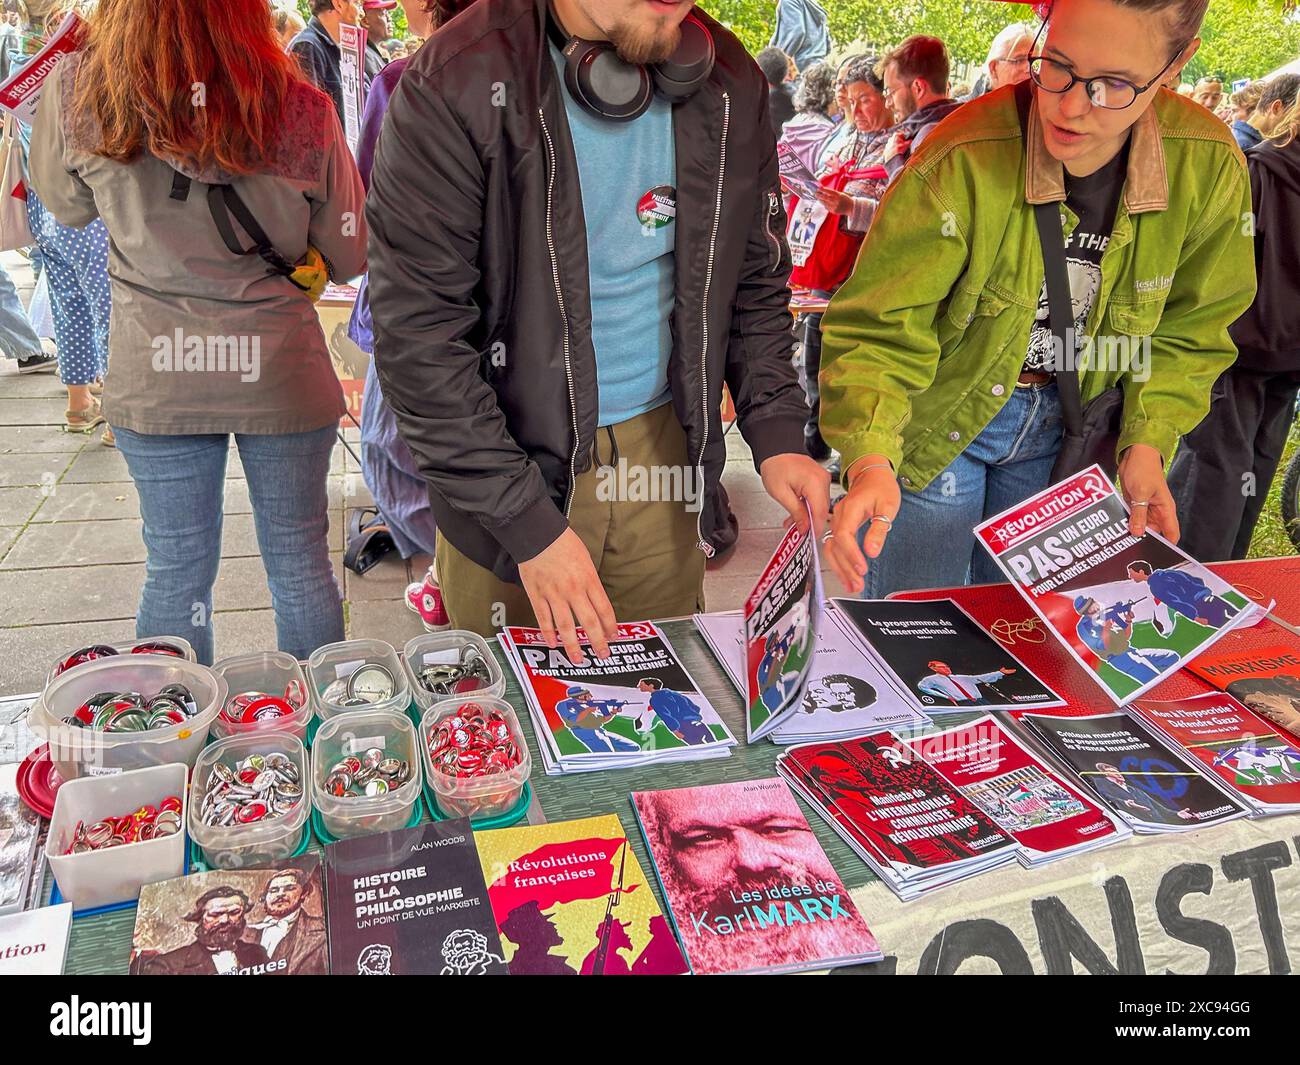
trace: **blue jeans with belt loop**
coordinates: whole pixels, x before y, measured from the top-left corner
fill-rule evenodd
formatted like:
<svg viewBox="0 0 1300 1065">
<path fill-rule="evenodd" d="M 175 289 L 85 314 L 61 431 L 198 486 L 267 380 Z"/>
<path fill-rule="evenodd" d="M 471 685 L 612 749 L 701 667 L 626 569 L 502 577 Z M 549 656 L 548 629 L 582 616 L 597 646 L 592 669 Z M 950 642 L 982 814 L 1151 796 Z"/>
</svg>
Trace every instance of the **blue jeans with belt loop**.
<svg viewBox="0 0 1300 1065">
<path fill-rule="evenodd" d="M 137 615 L 137 638 L 173 635 L 188 639 L 203 664 L 214 662 L 213 593 L 221 556 L 225 477 L 230 440 L 227 434 L 151 435 L 114 427 L 117 442 L 139 495 L 147 557 L 146 578 Z M 303 660 L 321 645 L 344 639 L 341 595 L 329 556 L 327 478 L 336 429 L 332 425 L 308 432 L 266 435 L 234 434 L 252 502 L 255 529 L 272 596 L 279 649 Z"/>
<path fill-rule="evenodd" d="M 879 558 L 868 561 L 863 598 L 882 598 L 899 591 L 960 586 L 969 583 L 994 583 L 1006 580 L 989 555 L 976 543 L 972 527 L 1047 487 L 1062 439 L 1063 423 L 1055 380 L 1045 384 L 1016 387 L 998 414 L 950 465 L 919 493 L 903 488 L 901 507 Z M 859 542 L 864 540 L 868 525 L 861 527 Z"/>
</svg>

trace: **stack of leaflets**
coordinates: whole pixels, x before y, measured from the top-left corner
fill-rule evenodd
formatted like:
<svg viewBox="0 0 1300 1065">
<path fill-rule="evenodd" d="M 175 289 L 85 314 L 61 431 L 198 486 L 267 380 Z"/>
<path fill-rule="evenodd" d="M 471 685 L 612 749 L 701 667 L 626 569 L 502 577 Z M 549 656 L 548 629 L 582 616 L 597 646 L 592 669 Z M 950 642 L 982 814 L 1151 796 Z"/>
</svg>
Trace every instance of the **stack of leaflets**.
<svg viewBox="0 0 1300 1065">
<path fill-rule="evenodd" d="M 908 901 L 1015 860 L 1017 843 L 976 804 L 964 796 L 924 761 L 914 757 L 893 734 L 886 732 L 843 742 L 808 744 L 791 748 L 777 758 L 777 771 L 805 798 L 901 900 Z"/>
<path fill-rule="evenodd" d="M 307 854 L 254 868 L 206 871 L 143 886 L 137 908 L 129 971 L 134 975 L 323 975 L 329 972 L 324 895 L 319 854 Z"/>
<path fill-rule="evenodd" d="M 837 621 L 835 607 L 828 605 L 817 632 L 809 681 L 802 700 L 793 713 L 785 715 L 767 735 L 772 742 L 782 745 L 847 738 L 887 730 L 911 732 L 930 724 L 930 719 L 899 696 L 892 681 L 884 676 Z M 745 660 L 742 617 L 739 611 L 694 615 L 695 625 L 737 689 L 743 696 Z"/>
<path fill-rule="evenodd" d="M 0 916 L 0 976 L 24 975 L 29 976 L 63 974 L 72 920 L 72 904 L 63 903 Z"/>
<path fill-rule="evenodd" d="M 1189 831 L 1243 817 L 1248 807 L 1227 793 L 1192 762 L 1141 721 L 1122 710 L 1104 714 L 1072 717 L 1025 714 L 1020 721 L 1039 742 L 1106 806 L 1118 814 L 1138 833 L 1163 833 Z"/>
<path fill-rule="evenodd" d="M 682 664 L 663 632 L 652 622 L 620 624 L 608 658 L 597 659 L 581 629 L 577 630 L 583 653 L 582 664 L 574 665 L 563 648 L 548 648 L 539 629 L 507 627 L 499 637 L 527 699 L 546 772 L 551 775 L 728 756 L 736 741 Z"/>
<path fill-rule="evenodd" d="M 342 840 L 325 848 L 330 961 L 333 974 L 384 975 L 508 975 L 469 820 L 458 819 L 434 822 L 399 831 Z"/>
<path fill-rule="evenodd" d="M 687 973 L 687 964 L 616 815 L 609 814 L 577 820 L 487 831 L 475 835 L 482 872 L 499 935 L 500 951 L 513 975 L 674 975 Z"/>
<path fill-rule="evenodd" d="M 1213 693 L 1170 701 L 1136 700 L 1132 708 L 1218 779 L 1250 808 L 1252 817 L 1300 811 L 1300 742 L 1292 734 L 1282 731 L 1227 694 Z"/>
<path fill-rule="evenodd" d="M 1244 650 L 1200 655 L 1188 665 L 1189 671 L 1228 694 L 1276 727 L 1300 738 L 1300 651 L 1294 647 L 1277 645 L 1255 650 Z"/>
<path fill-rule="evenodd" d="M 879 960 L 883 956 L 873 934 L 862 919 L 786 784 L 775 777 L 696 787 L 632 793 L 632 803 L 679 936 L 694 974 L 784 973 L 837 967 Z"/>
<path fill-rule="evenodd" d="M 1255 623 L 1266 611 L 1153 531 L 1139 538 L 1129 533 L 1129 511 L 1100 467 L 1093 466 L 975 527 L 976 537 L 1051 632 L 1118 706 L 1142 695 L 1232 629 Z"/>
<path fill-rule="evenodd" d="M 962 726 L 902 743 L 900 748 L 926 763 L 997 823 L 1018 844 L 1017 859 L 1026 869 L 1086 852 L 1129 838 L 1132 830 L 1079 790 L 1069 784 L 1027 749 L 992 716 L 986 716 Z"/>
<path fill-rule="evenodd" d="M 836 616 L 885 673 L 892 677 L 897 694 L 910 705 L 929 715 L 966 711 L 1062 707 L 1066 702 L 974 621 L 956 602 L 948 598 L 925 601 L 838 599 L 832 600 Z"/>
</svg>

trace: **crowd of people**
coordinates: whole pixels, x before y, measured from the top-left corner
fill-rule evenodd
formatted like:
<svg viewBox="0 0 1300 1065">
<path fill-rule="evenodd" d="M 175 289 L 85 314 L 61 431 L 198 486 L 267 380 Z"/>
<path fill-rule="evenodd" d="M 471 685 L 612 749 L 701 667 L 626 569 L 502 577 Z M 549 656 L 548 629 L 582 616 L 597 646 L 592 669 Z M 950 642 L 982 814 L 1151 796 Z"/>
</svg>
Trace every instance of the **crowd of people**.
<svg viewBox="0 0 1300 1065">
<path fill-rule="evenodd" d="M 1041 489 L 1098 434 L 1140 532 L 1154 528 L 1208 559 L 1244 552 L 1300 386 L 1295 236 L 1300 215 L 1299 79 L 1281 77 L 1221 102 L 1221 83 L 1180 86 L 1208 0 L 1056 0 L 1043 24 L 1010 24 L 992 40 L 984 73 L 968 93 L 955 92 L 945 43 L 918 34 L 881 53 L 833 56 L 825 10 L 811 0 L 780 0 L 772 43 L 755 57 L 691 0 L 400 0 L 414 45 L 392 43 L 393 0 L 312 0 L 309 20 L 262 0 L 155 0 L 150 35 L 140 35 L 135 0 L 97 0 L 83 46 L 51 75 L 30 137 L 28 207 L 40 275 L 51 296 L 55 356 L 0 284 L 0 341 L 25 371 L 57 365 L 68 392 L 68 430 L 98 429 L 121 450 L 140 497 L 148 571 L 137 620 L 140 636 L 184 635 L 210 663 L 225 468 L 232 435 L 245 470 L 282 648 L 301 657 L 343 635 L 341 598 L 328 557 L 326 476 L 343 401 L 312 300 L 326 280 L 360 281 L 349 336 L 373 356 L 364 401 L 364 475 L 404 554 L 432 552 L 436 563 L 407 596 L 425 623 L 483 631 L 533 622 L 577 659 L 579 626 L 603 655 L 619 621 L 674 616 L 702 610 L 704 569 L 726 524 L 724 386 L 765 489 L 801 527 L 811 522 L 846 589 L 870 596 L 998 578 L 971 537 L 972 525 Z M 367 27 L 360 134 L 348 147 L 339 27 Z M 673 472 L 672 492 L 631 497 L 609 489 L 617 468 Z M 1051 256 L 1062 255 L 1070 322 L 1052 313 Z M 790 286 L 830 299 L 826 312 L 791 318 Z M 1238 471 L 1253 474 L 1256 494 L 1228 504 Z M 1059 250 L 1040 205 L 1059 205 Z M 793 159 L 813 184 L 782 183 Z M 1075 431 L 1076 406 L 1088 412 L 1088 440 Z M 151 59 L 162 48 L 180 61 L 162 69 Z M 831 508 L 832 475 L 847 489 Z"/>
</svg>

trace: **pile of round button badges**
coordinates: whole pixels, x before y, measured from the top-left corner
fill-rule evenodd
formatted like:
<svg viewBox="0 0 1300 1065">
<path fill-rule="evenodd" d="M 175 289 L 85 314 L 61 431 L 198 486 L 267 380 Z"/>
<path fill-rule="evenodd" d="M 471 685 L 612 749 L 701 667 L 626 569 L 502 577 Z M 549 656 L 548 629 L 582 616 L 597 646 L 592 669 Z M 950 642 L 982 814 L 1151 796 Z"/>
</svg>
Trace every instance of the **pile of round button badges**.
<svg viewBox="0 0 1300 1065">
<path fill-rule="evenodd" d="M 232 723 L 255 724 L 290 716 L 301 710 L 307 701 L 306 691 L 301 682 L 295 679 L 289 682 L 281 696 L 273 696 L 263 692 L 253 691 L 242 692 L 231 696 L 221 711 L 222 720 Z"/>
<path fill-rule="evenodd" d="M 131 813 L 116 817 L 108 817 L 88 825 L 79 821 L 74 831 L 72 841 L 64 854 L 75 854 L 172 836 L 181 830 L 182 801 L 178 796 L 167 796 L 158 806 L 144 805 Z"/>
<path fill-rule="evenodd" d="M 154 697 L 147 697 L 137 692 L 102 692 L 94 695 L 79 707 L 74 714 L 63 718 L 63 723 L 75 727 L 112 733 L 135 732 L 166 728 L 183 723 L 199 711 L 193 695 L 185 685 L 177 683 L 164 686 Z"/>
<path fill-rule="evenodd" d="M 55 666 L 54 673 L 56 677 L 69 669 L 90 661 L 116 656 L 120 654 L 113 646 L 100 644 L 83 647 L 73 652 Z M 140 643 L 131 649 L 131 654 L 150 654 L 181 658 L 186 656 L 180 647 L 165 641 L 158 640 Z"/>
<path fill-rule="evenodd" d="M 458 780 L 507 772 L 522 762 L 522 744 L 514 734 L 506 717 L 499 710 L 486 708 L 477 702 L 468 702 L 457 708 L 456 712 L 439 720 L 430 731 L 427 740 L 432 769 Z"/>
<path fill-rule="evenodd" d="M 349 676 L 332 681 L 321 693 L 322 700 L 334 706 L 349 708 L 363 707 L 382 702 L 392 697 L 397 687 L 393 674 L 383 665 L 376 663 L 366 663 L 354 670 Z"/>
<path fill-rule="evenodd" d="M 487 662 L 477 647 L 467 644 L 462 648 L 459 663 L 437 663 L 426 665 L 416 672 L 416 679 L 425 691 L 438 696 L 445 697 L 471 692 L 490 686 L 491 676 Z"/>
<path fill-rule="evenodd" d="M 292 811 L 302 799 L 303 792 L 298 765 L 286 754 L 274 752 L 263 755 L 252 755 L 237 762 L 233 767 L 223 762 L 213 763 L 200 813 L 201 824 L 210 827 L 225 827 L 235 825 L 248 825 L 282 816 Z"/>
<path fill-rule="evenodd" d="M 412 776 L 411 766 L 406 760 L 389 756 L 384 749 L 370 747 L 359 756 L 349 755 L 330 767 L 325 780 L 325 792 L 336 798 L 357 798 L 382 796 L 408 782 Z"/>
</svg>

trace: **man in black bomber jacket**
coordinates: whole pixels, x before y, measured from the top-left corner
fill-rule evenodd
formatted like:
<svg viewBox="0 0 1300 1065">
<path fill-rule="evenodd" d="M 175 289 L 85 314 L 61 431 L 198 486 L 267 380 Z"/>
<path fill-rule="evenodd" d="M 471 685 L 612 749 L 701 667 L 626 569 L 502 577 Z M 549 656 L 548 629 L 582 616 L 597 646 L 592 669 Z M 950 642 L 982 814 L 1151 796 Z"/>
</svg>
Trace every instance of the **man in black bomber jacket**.
<svg viewBox="0 0 1300 1065">
<path fill-rule="evenodd" d="M 403 436 L 426 479 L 439 531 L 437 573 L 453 625 L 486 633 L 503 624 L 537 624 L 577 657 L 574 623 L 585 627 L 602 657 L 618 620 L 643 620 L 701 610 L 704 558 L 698 511 L 727 459 L 719 408 L 726 383 L 767 492 L 800 520 L 807 497 L 819 532 L 828 506 L 828 474 L 803 453 L 804 398 L 792 363 L 787 281 L 790 265 L 764 78 L 736 38 L 686 0 L 552 0 L 495 0 L 473 5 L 431 37 L 403 73 L 378 141 L 367 209 L 371 232 L 369 275 L 378 374 Z M 610 42 L 624 60 L 653 64 L 673 54 L 688 15 L 709 31 L 716 53 L 711 72 L 690 98 L 671 103 L 660 97 L 635 121 L 615 122 L 588 113 L 563 82 L 567 36 Z"/>
</svg>

